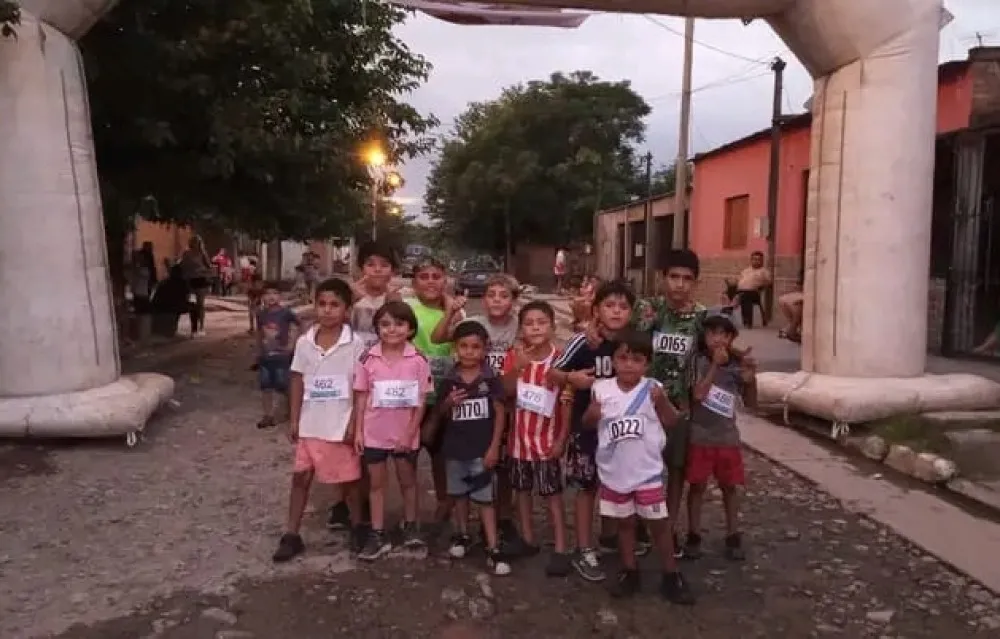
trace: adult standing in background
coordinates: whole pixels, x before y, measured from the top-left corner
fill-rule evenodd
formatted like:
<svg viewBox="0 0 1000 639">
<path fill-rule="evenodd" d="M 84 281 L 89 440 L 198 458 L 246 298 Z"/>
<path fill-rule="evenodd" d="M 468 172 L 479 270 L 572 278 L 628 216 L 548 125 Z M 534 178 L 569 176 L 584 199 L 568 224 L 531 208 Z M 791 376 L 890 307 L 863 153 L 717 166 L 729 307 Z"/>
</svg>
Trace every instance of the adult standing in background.
<svg viewBox="0 0 1000 639">
<path fill-rule="evenodd" d="M 771 284 L 771 275 L 764 263 L 764 254 L 759 251 L 755 251 L 751 254 L 749 266 L 742 270 L 738 280 L 736 297 L 740 305 L 743 327 L 753 329 L 754 307 L 759 307 L 761 311 L 762 325 L 766 327 L 768 318 L 762 303 L 761 292 Z"/>
<path fill-rule="evenodd" d="M 190 311 L 191 331 L 191 337 L 204 336 L 205 332 L 204 324 L 205 318 L 205 299 L 210 289 L 213 272 L 212 264 L 207 255 L 202 238 L 197 235 L 193 235 L 188 242 L 188 249 L 183 253 L 180 263 L 183 276 L 187 282 L 194 298 Z"/>
<path fill-rule="evenodd" d="M 556 294 L 562 294 L 564 287 L 564 280 L 566 272 L 566 262 L 567 258 L 565 250 L 561 247 L 556 250 L 553 272 L 555 277 L 555 289 Z"/>
</svg>

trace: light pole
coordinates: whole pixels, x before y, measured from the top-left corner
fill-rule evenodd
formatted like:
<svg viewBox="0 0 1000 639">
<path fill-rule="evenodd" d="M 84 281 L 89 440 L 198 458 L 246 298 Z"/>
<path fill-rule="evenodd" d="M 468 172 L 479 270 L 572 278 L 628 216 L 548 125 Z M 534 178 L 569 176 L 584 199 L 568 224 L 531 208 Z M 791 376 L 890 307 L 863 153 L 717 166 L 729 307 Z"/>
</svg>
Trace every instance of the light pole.
<svg viewBox="0 0 1000 639">
<path fill-rule="evenodd" d="M 369 175 L 372 181 L 372 230 L 371 237 L 374 242 L 377 238 L 378 202 L 380 189 L 385 176 L 386 155 L 382 149 L 378 146 L 374 146 L 366 152 L 365 157 L 368 169 Z"/>
</svg>

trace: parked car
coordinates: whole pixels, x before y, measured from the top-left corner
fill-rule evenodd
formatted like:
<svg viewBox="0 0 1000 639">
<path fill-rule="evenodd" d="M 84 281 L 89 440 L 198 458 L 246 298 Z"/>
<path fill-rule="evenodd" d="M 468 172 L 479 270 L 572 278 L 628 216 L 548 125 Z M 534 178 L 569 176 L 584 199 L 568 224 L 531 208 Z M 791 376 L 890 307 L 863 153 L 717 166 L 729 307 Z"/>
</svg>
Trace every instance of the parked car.
<svg viewBox="0 0 1000 639">
<path fill-rule="evenodd" d="M 464 262 L 456 281 L 456 293 L 462 294 L 464 290 L 469 297 L 482 297 L 485 293 L 487 280 L 493 275 L 502 272 L 496 262 L 490 259 L 475 259 Z"/>
</svg>

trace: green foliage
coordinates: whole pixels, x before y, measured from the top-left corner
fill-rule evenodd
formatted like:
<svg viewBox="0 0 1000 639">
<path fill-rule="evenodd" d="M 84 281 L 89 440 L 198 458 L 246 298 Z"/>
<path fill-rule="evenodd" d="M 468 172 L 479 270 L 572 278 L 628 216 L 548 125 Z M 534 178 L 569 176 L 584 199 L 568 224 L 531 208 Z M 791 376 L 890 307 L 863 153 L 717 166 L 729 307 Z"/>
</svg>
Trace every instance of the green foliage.
<svg viewBox="0 0 1000 639">
<path fill-rule="evenodd" d="M 81 43 L 89 82 L 94 133 L 107 216 L 131 217 L 143 202 L 156 201 L 143 214 L 164 221 L 205 223 L 251 234 L 260 238 L 312 238 L 345 235 L 362 224 L 370 205 L 370 183 L 361 153 L 364 146 L 376 140 L 394 161 L 428 150 L 434 142 L 426 135 L 436 123 L 400 100 L 426 78 L 430 65 L 393 36 L 392 30 L 407 14 L 387 3 L 308 0 L 130 0 L 120 3 Z"/>
<path fill-rule="evenodd" d="M 13 26 L 20 24 L 20 12 L 19 5 L 12 0 L 0 0 L 0 37 L 12 37 L 17 36 Z"/>
<path fill-rule="evenodd" d="M 590 237 L 594 212 L 603 206 L 627 200 L 629 192 L 645 195 L 645 186 L 634 192 L 639 161 L 632 146 L 642 141 L 644 133 L 643 119 L 651 109 L 625 82 L 603 82 L 587 70 L 568 74 L 553 74 L 550 79 L 507 88 L 495 101 L 471 104 L 456 120 L 453 132 L 445 140 L 430 177 L 425 197 L 425 210 L 443 234 L 464 247 L 499 253 L 504 249 L 507 221 L 513 246 L 524 242 L 557 244 Z"/>
</svg>

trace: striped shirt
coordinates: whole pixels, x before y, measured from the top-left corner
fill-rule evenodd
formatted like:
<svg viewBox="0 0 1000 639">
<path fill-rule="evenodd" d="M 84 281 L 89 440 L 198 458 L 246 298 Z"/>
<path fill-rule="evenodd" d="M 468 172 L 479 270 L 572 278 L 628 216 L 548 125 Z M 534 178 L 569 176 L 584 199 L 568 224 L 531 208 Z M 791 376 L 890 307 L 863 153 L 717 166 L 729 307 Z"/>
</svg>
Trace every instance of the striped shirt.
<svg viewBox="0 0 1000 639">
<path fill-rule="evenodd" d="M 514 423 L 510 433 L 508 444 L 508 453 L 511 458 L 526 461 L 536 461 L 550 458 L 559 425 L 559 412 L 558 389 L 546 383 L 545 377 L 558 353 L 554 346 L 549 355 L 541 361 L 534 361 L 522 370 L 518 378 L 517 404 L 514 413 Z M 534 392 L 536 396 L 542 395 L 542 405 L 551 405 L 551 411 L 531 409 L 525 399 L 525 394 Z M 506 374 L 513 370 L 515 359 L 514 351 L 509 349 L 504 360 L 502 371 Z M 543 415 L 546 412 L 551 412 L 550 416 Z"/>
<path fill-rule="evenodd" d="M 582 370 L 593 369 L 595 380 L 613 378 L 615 374 L 613 368 L 612 359 L 618 343 L 605 338 L 595 349 L 588 346 L 586 334 L 581 332 L 576 334 L 568 341 L 562 354 L 556 358 L 552 365 L 556 369 L 567 373 Z M 582 417 L 590 403 L 591 393 L 589 389 L 576 391 L 573 402 L 571 426 L 575 431 L 582 429 Z M 594 433 L 588 429 L 586 433 Z"/>
</svg>

